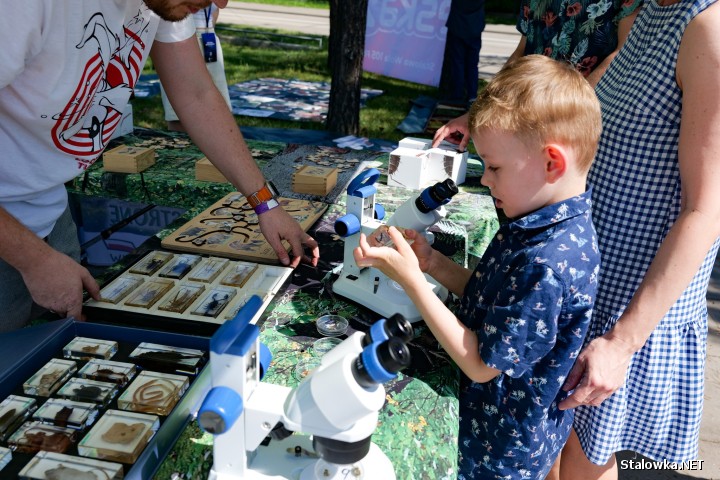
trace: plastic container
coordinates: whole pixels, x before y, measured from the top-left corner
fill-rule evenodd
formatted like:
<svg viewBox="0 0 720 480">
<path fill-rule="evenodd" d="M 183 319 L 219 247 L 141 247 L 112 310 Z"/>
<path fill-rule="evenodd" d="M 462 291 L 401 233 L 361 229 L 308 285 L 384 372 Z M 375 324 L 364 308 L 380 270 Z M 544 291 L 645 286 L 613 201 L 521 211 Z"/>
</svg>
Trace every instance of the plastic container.
<svg viewBox="0 0 720 480">
<path fill-rule="evenodd" d="M 325 336 L 332 337 L 340 336 L 346 333 L 348 326 L 348 320 L 342 316 L 336 315 L 323 315 L 317 319 L 316 326 L 319 333 Z"/>
<path fill-rule="evenodd" d="M 315 341 L 312 346 L 312 350 L 314 355 L 319 358 L 331 350 L 342 342 L 342 340 L 336 337 L 325 337 Z"/>
</svg>

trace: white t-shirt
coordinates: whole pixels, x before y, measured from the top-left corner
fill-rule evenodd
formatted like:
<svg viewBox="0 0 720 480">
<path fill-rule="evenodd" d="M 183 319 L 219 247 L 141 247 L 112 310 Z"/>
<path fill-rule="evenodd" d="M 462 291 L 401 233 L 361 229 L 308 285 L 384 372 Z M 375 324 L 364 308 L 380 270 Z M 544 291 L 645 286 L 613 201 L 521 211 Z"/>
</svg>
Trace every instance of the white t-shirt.
<svg viewBox="0 0 720 480">
<path fill-rule="evenodd" d="M 163 21 L 140 0 L 24 0 L 20 2 L 5 2 L 0 20 L 0 84 L 0 205 L 41 238 L 48 234 L 68 203 L 64 183 L 80 174 L 97 160 L 120 122 L 122 113 L 149 53 L 153 41 L 172 42 L 192 37 L 195 29 L 192 17 L 173 23 Z"/>
</svg>

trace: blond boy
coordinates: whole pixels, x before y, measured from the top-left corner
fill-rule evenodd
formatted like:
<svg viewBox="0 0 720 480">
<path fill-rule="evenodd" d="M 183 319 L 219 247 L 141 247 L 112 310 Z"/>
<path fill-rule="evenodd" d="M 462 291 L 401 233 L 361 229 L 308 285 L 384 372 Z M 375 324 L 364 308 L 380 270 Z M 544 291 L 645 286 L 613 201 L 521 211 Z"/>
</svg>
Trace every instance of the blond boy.
<svg viewBox="0 0 720 480">
<path fill-rule="evenodd" d="M 485 168 L 481 183 L 489 188 L 497 206 L 510 220 L 502 225 L 474 271 L 466 269 L 431 248 L 421 235 L 407 229 L 404 238 L 394 227 L 388 230 L 396 248 L 371 247 L 363 237 L 354 253 L 358 266 L 373 266 L 401 284 L 420 311 L 427 325 L 461 370 L 458 479 L 544 479 L 565 442 L 572 426 L 572 411 L 560 411 L 556 405 L 568 394 L 560 389 L 582 345 L 592 311 L 600 259 L 590 209 L 590 192 L 586 190 L 586 175 L 594 157 L 601 128 L 599 104 L 592 88 L 571 66 L 539 55 L 527 55 L 505 66 L 486 87 L 470 110 L 469 129 Z M 422 272 L 429 274 L 462 299 L 456 316 L 429 289 Z"/>
</svg>

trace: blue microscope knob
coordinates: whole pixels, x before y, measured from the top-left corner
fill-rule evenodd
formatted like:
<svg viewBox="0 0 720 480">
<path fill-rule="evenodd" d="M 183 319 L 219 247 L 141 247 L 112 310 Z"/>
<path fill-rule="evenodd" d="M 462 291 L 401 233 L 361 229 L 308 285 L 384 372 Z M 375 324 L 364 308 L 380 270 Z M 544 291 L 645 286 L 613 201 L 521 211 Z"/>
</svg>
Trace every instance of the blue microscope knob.
<svg viewBox="0 0 720 480">
<path fill-rule="evenodd" d="M 236 392 L 228 387 L 220 386 L 211 389 L 206 397 L 198 412 L 198 422 L 202 429 L 209 433 L 217 435 L 227 432 L 240 416 L 243 410 L 243 401 L 241 396 Z"/>
<path fill-rule="evenodd" d="M 354 196 L 361 188 L 372 185 L 376 182 L 380 175 L 380 171 L 374 168 L 370 168 L 362 172 L 352 180 L 348 186 L 347 193 Z"/>
</svg>

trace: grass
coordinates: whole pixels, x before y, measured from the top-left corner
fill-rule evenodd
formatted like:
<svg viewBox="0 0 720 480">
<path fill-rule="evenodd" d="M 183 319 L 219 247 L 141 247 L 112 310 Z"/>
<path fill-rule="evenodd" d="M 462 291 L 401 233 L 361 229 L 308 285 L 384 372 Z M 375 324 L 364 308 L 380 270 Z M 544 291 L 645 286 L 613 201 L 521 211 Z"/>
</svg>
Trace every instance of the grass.
<svg viewBox="0 0 720 480">
<path fill-rule="evenodd" d="M 287 42 L 293 38 L 284 36 L 289 32 L 257 29 L 239 31 L 237 26 L 228 29 L 221 22 L 217 29 L 222 41 L 226 73 L 229 85 L 262 77 L 293 79 L 308 81 L 330 81 L 330 74 L 327 64 L 327 37 L 323 38 L 322 48 L 315 47 L 291 48 L 287 44 L 267 43 L 253 46 L 248 44 L 249 36 Z M 408 136 L 395 128 L 409 112 L 411 100 L 422 94 L 437 98 L 437 88 L 417 84 L 369 73 L 363 73 L 361 87 L 383 90 L 383 94 L 371 100 L 360 111 L 361 136 L 396 141 Z M 161 100 L 159 96 L 148 98 L 137 98 L 133 100 L 134 125 L 145 128 L 164 129 L 165 125 Z M 236 116 L 238 124 L 245 126 L 280 128 L 325 129 L 324 123 L 311 122 L 287 121 L 263 118 Z M 152 65 L 149 61 L 143 73 L 152 73 Z M 299 38 L 299 43 L 305 43 Z"/>
</svg>

